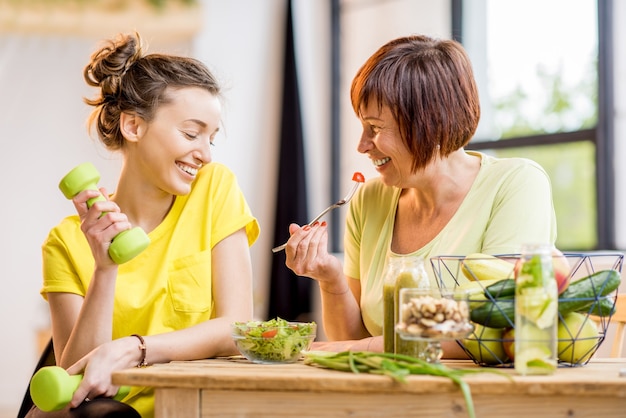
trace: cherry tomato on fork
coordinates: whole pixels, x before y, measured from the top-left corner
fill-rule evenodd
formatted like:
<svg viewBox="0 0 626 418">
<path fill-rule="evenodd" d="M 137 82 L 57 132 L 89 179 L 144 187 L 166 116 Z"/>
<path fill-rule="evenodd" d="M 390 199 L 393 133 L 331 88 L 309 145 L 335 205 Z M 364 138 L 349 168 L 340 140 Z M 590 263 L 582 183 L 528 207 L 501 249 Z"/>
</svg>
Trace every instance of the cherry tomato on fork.
<svg viewBox="0 0 626 418">
<path fill-rule="evenodd" d="M 362 183 L 365 181 L 364 175 L 363 174 L 359 172 L 355 172 L 353 175 L 352 180 L 357 182 Z"/>
</svg>

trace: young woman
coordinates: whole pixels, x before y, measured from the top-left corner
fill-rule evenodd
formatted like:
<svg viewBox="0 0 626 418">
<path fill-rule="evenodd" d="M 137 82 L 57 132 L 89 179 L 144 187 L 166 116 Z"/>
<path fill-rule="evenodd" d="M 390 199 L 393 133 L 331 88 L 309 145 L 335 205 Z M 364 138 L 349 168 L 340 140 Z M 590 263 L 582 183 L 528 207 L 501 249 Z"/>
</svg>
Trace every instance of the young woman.
<svg viewBox="0 0 626 418">
<path fill-rule="evenodd" d="M 85 101 L 94 108 L 90 120 L 104 146 L 121 154 L 123 163 L 116 190 L 110 195 L 102 188 L 101 193 L 108 198 L 88 207 L 87 201 L 99 195 L 97 191 L 82 191 L 72 198 L 77 214 L 66 218 L 52 230 L 43 245 L 43 297 L 49 301 L 56 363 L 72 374 L 83 373 L 84 377 L 67 408 L 59 412 L 45 413 L 34 409 L 29 416 L 103 416 L 102 410 L 118 410 L 120 416 L 153 417 L 153 395 L 151 389 L 134 387 L 121 403 L 110 399 L 118 389 L 111 382 L 111 373 L 116 370 L 175 360 L 191 360 L 238 353 L 230 335 L 230 324 L 235 321 L 247 321 L 253 317 L 252 276 L 249 248 L 259 236 L 259 226 L 251 212 L 232 172 L 211 159 L 211 147 L 221 124 L 220 87 L 205 65 L 192 58 L 155 54 L 144 55 L 139 34 L 129 34 L 113 39 L 94 53 L 84 72 L 86 83 L 99 89 L 99 95 Z M 130 261 L 117 265 L 107 251 L 114 236 L 137 225 L 147 233 L 151 242 L 146 249 Z"/>
</svg>

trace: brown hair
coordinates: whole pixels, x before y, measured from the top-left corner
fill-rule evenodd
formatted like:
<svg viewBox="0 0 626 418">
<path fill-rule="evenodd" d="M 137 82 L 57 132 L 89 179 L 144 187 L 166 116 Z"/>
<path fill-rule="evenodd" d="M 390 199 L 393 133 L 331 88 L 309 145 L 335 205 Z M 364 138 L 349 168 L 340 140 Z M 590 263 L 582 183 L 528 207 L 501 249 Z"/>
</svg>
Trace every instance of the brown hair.
<svg viewBox="0 0 626 418">
<path fill-rule="evenodd" d="M 106 147 L 111 150 L 121 149 L 125 143 L 120 131 L 120 115 L 124 112 L 134 112 L 148 122 L 152 120 L 157 109 L 161 104 L 168 103 L 169 99 L 166 93 L 166 88 L 200 87 L 219 97 L 221 90 L 215 78 L 204 64 L 195 59 L 173 55 L 155 54 L 143 55 L 141 39 L 138 33 L 126 35 L 119 34 L 116 39 L 107 41 L 105 46 L 93 53 L 90 63 L 84 68 L 83 75 L 88 85 L 100 88 L 100 94 L 93 99 L 84 98 L 87 104 L 95 107 L 88 120 L 89 127 L 95 123 L 98 136 Z"/>
<path fill-rule="evenodd" d="M 414 157 L 413 170 L 422 169 L 440 152 L 443 157 L 466 145 L 474 135 L 480 116 L 479 96 L 469 58 L 461 45 L 454 40 L 440 40 L 418 35 L 395 39 L 384 45 L 369 58 L 356 74 L 351 87 L 351 100 L 354 111 L 359 116 L 362 108 L 374 99 L 380 109 L 384 106 L 389 107 L 397 123 L 403 140 Z"/>
</svg>

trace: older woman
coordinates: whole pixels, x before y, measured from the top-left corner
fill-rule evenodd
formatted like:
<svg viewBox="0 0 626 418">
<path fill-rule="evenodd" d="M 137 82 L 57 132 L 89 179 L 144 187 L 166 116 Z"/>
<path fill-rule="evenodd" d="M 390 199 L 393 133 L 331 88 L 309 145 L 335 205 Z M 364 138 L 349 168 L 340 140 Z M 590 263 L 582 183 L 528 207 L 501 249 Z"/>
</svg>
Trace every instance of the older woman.
<svg viewBox="0 0 626 418">
<path fill-rule="evenodd" d="M 451 40 L 439 40 L 424 36 L 407 36 L 390 41 L 373 54 L 355 75 L 351 90 L 352 106 L 364 129 L 356 149 L 370 158 L 380 176 L 367 182 L 352 200 L 346 224 L 344 265 L 327 251 L 327 225 L 323 223 L 310 227 L 293 224 L 289 227 L 291 235 L 286 248 L 286 265 L 297 274 L 317 280 L 321 290 L 324 330 L 330 341 L 340 342 L 321 344 L 317 348 L 382 350 L 382 274 L 387 253 L 412 254 L 426 259 L 439 255 L 463 255 L 477 252 L 490 254 L 519 253 L 522 244 L 533 242 L 554 243 L 556 239 L 556 223 L 549 177 L 537 163 L 523 158 L 500 159 L 464 149 L 474 135 L 480 116 L 479 97 L 469 58 L 460 44 Z M 455 343 L 445 347 L 447 358 L 463 355 Z"/>
</svg>

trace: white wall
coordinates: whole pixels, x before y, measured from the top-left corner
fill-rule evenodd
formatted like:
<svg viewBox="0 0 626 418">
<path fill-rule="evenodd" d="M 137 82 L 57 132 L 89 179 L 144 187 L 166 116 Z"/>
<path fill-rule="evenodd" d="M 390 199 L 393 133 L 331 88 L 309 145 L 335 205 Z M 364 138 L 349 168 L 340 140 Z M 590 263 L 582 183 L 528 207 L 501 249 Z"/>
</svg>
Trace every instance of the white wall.
<svg viewBox="0 0 626 418">
<path fill-rule="evenodd" d="M 47 305 L 38 293 L 41 285 L 40 246 L 50 228 L 74 209 L 58 190 L 58 182 L 65 173 L 80 162 L 92 160 L 102 173 L 101 185 L 114 189 L 119 163 L 86 135 L 85 120 L 90 110 L 82 101 L 82 97 L 94 94 L 83 82 L 82 70 L 99 40 L 117 33 L 106 25 L 100 33 L 93 28 L 79 33 L 17 33 L 0 31 L 0 129 L 3 146 L 0 185 L 5 197 L 0 212 L 4 221 L 0 253 L 0 263 L 6 291 L 0 297 L 0 318 L 3 335 L 0 355 L 0 408 L 8 416 L 15 416 L 38 356 L 37 332 L 49 326 Z M 256 279 L 260 282 L 266 281 L 270 250 L 269 235 L 272 220 L 276 145 L 282 62 L 283 17 L 286 3 L 282 0 L 248 0 L 228 1 L 208 0 L 203 2 L 204 25 L 195 42 L 175 36 L 169 38 L 158 32 L 142 32 L 150 46 L 149 51 L 174 52 L 195 55 L 209 65 L 225 85 L 227 101 L 224 115 L 226 136 L 221 138 L 214 150 L 214 158 L 229 165 L 238 176 L 245 194 L 262 225 L 262 235 L 252 250 Z"/>
<path fill-rule="evenodd" d="M 341 93 L 341 180 L 341 190 L 349 191 L 353 172 L 360 171 L 367 179 L 378 176 L 369 159 L 356 151 L 362 128 L 352 109 L 349 92 L 353 77 L 365 61 L 380 47 L 388 41 L 397 37 L 415 34 L 426 34 L 433 37 L 451 38 L 451 9 L 449 1 L 411 0 L 379 1 L 344 0 L 342 8 L 342 29 L 341 64 L 342 68 Z M 342 208 L 342 220 L 348 208 Z"/>
<path fill-rule="evenodd" d="M 61 37 L 26 37 L 3 34 L 0 38 L 0 128 L 3 152 L 0 156 L 0 188 L 3 194 L 1 209 L 3 238 L 0 243 L 0 262 L 4 290 L 0 298 L 0 319 L 3 336 L 0 351 L 0 368 L 4 371 L 0 378 L 0 405 L 19 405 L 30 375 L 38 357 L 36 341 L 37 331 L 48 327 L 48 307 L 38 293 L 41 283 L 40 246 L 50 228 L 74 209 L 58 190 L 58 183 L 62 176 L 74 166 L 85 160 L 95 161 L 103 177 L 102 184 L 107 187 L 114 187 L 115 162 L 106 163 L 107 155 L 86 137 L 84 122 L 88 109 L 81 102 L 81 97 L 87 93 L 81 81 L 81 70 L 92 46 L 92 42 Z"/>
<path fill-rule="evenodd" d="M 249 0 L 222 1 L 217 0 L 206 0 L 204 4 L 204 27 L 194 43 L 195 56 L 209 64 L 225 85 L 226 103 L 224 109 L 225 136 L 221 137 L 213 149 L 214 160 L 222 162 L 234 171 L 253 212 L 261 224 L 261 236 L 252 248 L 253 265 L 255 270 L 255 301 L 257 315 L 263 316 L 265 311 L 267 273 L 271 266 L 270 249 L 272 245 L 273 217 L 275 203 L 273 197 L 276 191 L 277 162 L 282 86 L 282 56 L 286 3 L 281 0 L 267 0 L 260 2 Z"/>
</svg>

